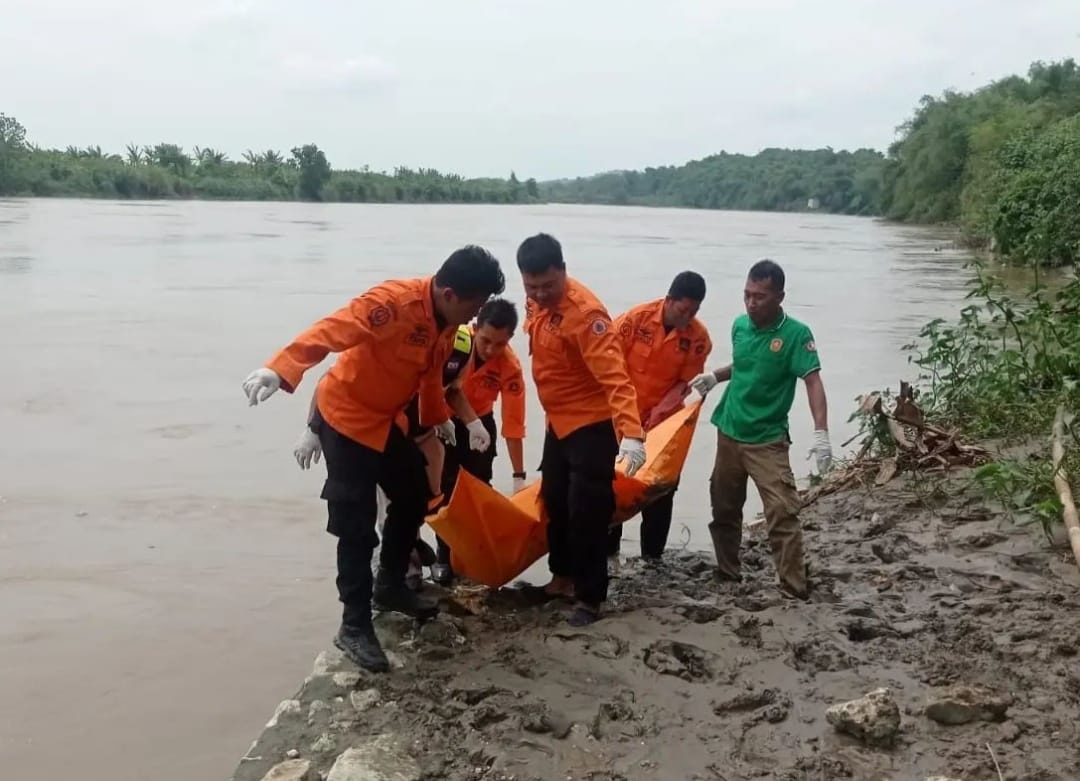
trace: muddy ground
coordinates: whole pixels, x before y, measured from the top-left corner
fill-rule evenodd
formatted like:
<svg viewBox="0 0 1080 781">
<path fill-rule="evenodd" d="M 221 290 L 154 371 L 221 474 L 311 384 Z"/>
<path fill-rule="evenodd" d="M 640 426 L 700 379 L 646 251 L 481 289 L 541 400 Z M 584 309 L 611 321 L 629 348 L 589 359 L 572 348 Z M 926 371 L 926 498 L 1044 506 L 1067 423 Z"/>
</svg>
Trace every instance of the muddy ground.
<svg viewBox="0 0 1080 781">
<path fill-rule="evenodd" d="M 1080 775 L 1080 578 L 1065 549 L 989 510 L 964 493 L 962 475 L 935 493 L 926 484 L 847 492 L 821 499 L 803 514 L 814 593 L 809 605 L 791 601 L 777 593 L 767 542 L 757 528 L 746 535 L 743 584 L 720 584 L 713 580 L 710 557 L 669 550 L 667 564 L 652 569 L 631 558 L 614 581 L 606 619 L 582 631 L 566 626 L 567 605 L 527 607 L 511 593 L 462 588 L 448 598 L 445 617 L 418 629 L 401 616 L 380 616 L 380 633 L 398 668 L 388 675 L 359 674 L 334 651 L 321 656 L 312 675 L 251 748 L 234 775 L 234 781 L 257 781 L 286 757 L 310 779 L 324 778 L 345 748 L 378 745 L 375 774 L 349 775 L 342 766 L 330 779 L 530 780 L 625 779 L 922 781 L 936 775 L 971 781 L 999 779 L 1015 781 L 1075 781 Z M 835 730 L 825 719 L 826 708 L 883 686 L 891 689 L 903 716 L 898 739 L 890 748 L 873 748 Z M 933 721 L 924 712 L 927 703 L 952 683 L 980 686 L 1009 703 L 1005 716 L 948 727 Z"/>
</svg>

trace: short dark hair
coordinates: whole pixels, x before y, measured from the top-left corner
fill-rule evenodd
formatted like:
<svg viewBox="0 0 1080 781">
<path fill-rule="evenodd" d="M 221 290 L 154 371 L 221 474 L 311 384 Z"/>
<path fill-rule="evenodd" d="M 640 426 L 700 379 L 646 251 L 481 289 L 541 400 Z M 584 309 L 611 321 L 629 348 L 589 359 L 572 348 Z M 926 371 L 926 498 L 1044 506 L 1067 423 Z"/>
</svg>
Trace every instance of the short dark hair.
<svg viewBox="0 0 1080 781">
<path fill-rule="evenodd" d="M 437 286 L 451 289 L 458 297 L 467 300 L 487 299 L 494 295 L 501 294 L 505 288 L 505 278 L 498 261 L 487 249 L 474 245 L 467 245 L 451 254 L 444 262 L 436 274 L 434 280 Z"/>
<path fill-rule="evenodd" d="M 676 275 L 669 288 L 667 296 L 675 300 L 690 299 L 700 304 L 705 299 L 706 291 L 706 283 L 702 276 L 692 271 L 683 271 Z"/>
<path fill-rule="evenodd" d="M 514 302 L 501 298 L 495 298 L 486 302 L 480 310 L 477 317 L 477 323 L 480 327 L 487 325 L 500 330 L 508 330 L 513 334 L 518 324 L 518 314 Z"/>
<path fill-rule="evenodd" d="M 773 289 L 777 292 L 783 292 L 785 284 L 785 274 L 781 267 L 776 263 L 769 259 L 762 259 L 754 264 L 751 268 L 748 274 L 748 278 L 754 281 L 758 281 L 769 280 Z"/>
<path fill-rule="evenodd" d="M 520 272 L 530 274 L 539 274 L 551 269 L 565 270 L 565 264 L 560 243 L 551 235 L 544 233 L 540 233 L 523 240 L 517 251 L 517 264 Z"/>
</svg>

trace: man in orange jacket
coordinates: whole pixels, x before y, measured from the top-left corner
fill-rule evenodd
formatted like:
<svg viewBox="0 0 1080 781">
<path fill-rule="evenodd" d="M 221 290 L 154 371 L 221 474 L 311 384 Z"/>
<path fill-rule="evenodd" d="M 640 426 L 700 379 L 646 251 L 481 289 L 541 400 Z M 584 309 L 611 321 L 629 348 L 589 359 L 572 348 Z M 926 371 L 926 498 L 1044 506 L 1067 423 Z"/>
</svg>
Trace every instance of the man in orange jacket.
<svg viewBox="0 0 1080 781">
<path fill-rule="evenodd" d="M 492 479 L 498 430 L 494 415 L 495 401 L 501 397 L 502 434 L 506 442 L 513 473 L 514 492 L 520 490 L 525 480 L 523 441 L 525 434 L 525 389 L 521 364 L 509 344 L 518 323 L 517 310 L 512 302 L 497 298 L 487 302 L 480 311 L 472 334 L 471 352 L 450 391 L 462 394 L 466 403 L 457 405 L 453 418 L 456 428 L 456 443 L 447 443 L 442 475 L 442 502 L 449 502 L 460 468 L 490 485 Z M 437 537 L 438 561 L 432 568 L 432 579 L 443 585 L 449 585 L 453 580 L 449 546 Z M 477 419 L 489 436 L 487 444 L 479 448 L 470 433 Z M 472 414 L 463 416 L 462 409 Z"/>
<path fill-rule="evenodd" d="M 678 409 L 690 389 L 688 383 L 702 373 L 712 346 L 707 329 L 696 317 L 706 293 L 705 279 L 693 271 L 682 271 L 673 279 L 666 297 L 636 306 L 616 318 L 614 325 L 624 351 L 629 375 L 637 393 L 638 410 L 647 432 Z M 641 557 L 647 561 L 659 561 L 666 545 L 673 512 L 674 490 L 644 507 L 641 513 Z M 612 528 L 609 534 L 609 556 L 617 556 L 622 536 L 622 524 Z"/>
<path fill-rule="evenodd" d="M 517 261 L 528 297 L 525 328 L 529 338 L 533 378 L 548 421 L 541 466 L 541 494 L 548 516 L 549 567 L 554 577 L 546 586 L 527 589 L 542 600 L 562 596 L 577 599 L 569 622 L 576 627 L 596 621 L 607 595 L 607 532 L 615 510 L 614 480 L 616 459 L 626 461 L 626 474 L 633 475 L 645 462 L 644 437 L 634 388 L 627 373 L 624 356 L 608 313 L 598 298 L 584 285 L 568 277 L 560 243 L 553 237 L 542 233 L 526 239 L 517 250 Z"/>
<path fill-rule="evenodd" d="M 341 355 L 317 388 L 317 410 L 311 425 L 320 438 L 328 474 L 322 493 L 328 508 L 327 531 L 337 537 L 337 585 L 344 616 L 334 643 L 355 663 L 374 672 L 390 669 L 371 624 L 371 605 L 420 617 L 435 615 L 438 606 L 409 590 L 404 583 L 410 553 L 426 511 L 427 484 L 423 455 L 394 421 L 418 392 L 420 423 L 444 430 L 450 427 L 441 377 L 457 326 L 470 321 L 488 298 L 504 290 L 504 277 L 497 260 L 483 248 L 471 246 L 453 252 L 433 277 L 385 282 L 366 291 L 342 308 L 311 326 L 246 379 L 242 386 L 252 406 L 279 390 L 295 391 L 305 371 L 321 362 L 332 351 Z M 389 500 L 378 574 L 373 585 L 371 558 L 376 545 L 377 487 L 381 487 Z"/>
</svg>

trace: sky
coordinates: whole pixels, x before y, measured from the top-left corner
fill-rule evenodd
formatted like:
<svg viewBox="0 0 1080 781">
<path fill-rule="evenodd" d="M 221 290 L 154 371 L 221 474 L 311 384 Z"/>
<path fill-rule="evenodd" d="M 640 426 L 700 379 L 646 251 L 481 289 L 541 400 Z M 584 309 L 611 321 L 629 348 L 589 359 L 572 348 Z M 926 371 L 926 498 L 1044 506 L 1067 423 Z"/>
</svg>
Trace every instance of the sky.
<svg viewBox="0 0 1080 781">
<path fill-rule="evenodd" d="M 317 143 L 335 168 L 432 167 L 469 176 L 567 177 L 618 169 L 681 163 L 724 150 L 752 154 L 763 148 L 885 148 L 922 95 L 976 87 L 1011 73 L 1025 73 L 1030 62 L 1080 55 L 1080 0 L 454 0 L 0 0 L 0 111 L 20 120 L 32 141 L 46 147 L 99 145 L 108 151 L 163 142 L 220 149 L 237 160 L 242 152 Z"/>
</svg>

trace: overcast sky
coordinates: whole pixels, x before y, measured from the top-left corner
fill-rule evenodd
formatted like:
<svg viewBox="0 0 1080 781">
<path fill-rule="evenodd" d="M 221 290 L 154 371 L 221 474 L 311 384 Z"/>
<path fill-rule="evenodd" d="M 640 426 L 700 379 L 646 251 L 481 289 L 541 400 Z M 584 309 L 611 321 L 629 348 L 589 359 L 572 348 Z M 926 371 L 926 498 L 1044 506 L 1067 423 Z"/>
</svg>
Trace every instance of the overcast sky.
<svg viewBox="0 0 1080 781">
<path fill-rule="evenodd" d="M 971 88 L 1026 68 L 1033 59 L 1061 59 L 1080 52 L 1080 0 L 414 0 L 0 0 L 0 111 L 17 117 L 41 146 L 91 145 L 121 152 L 127 142 L 212 146 L 237 157 L 244 151 L 318 143 L 335 167 L 428 166 L 472 176 L 516 174 L 540 179 L 687 161 L 723 150 L 753 153 L 764 147 L 886 147 L 920 96 L 950 87 Z"/>
</svg>

